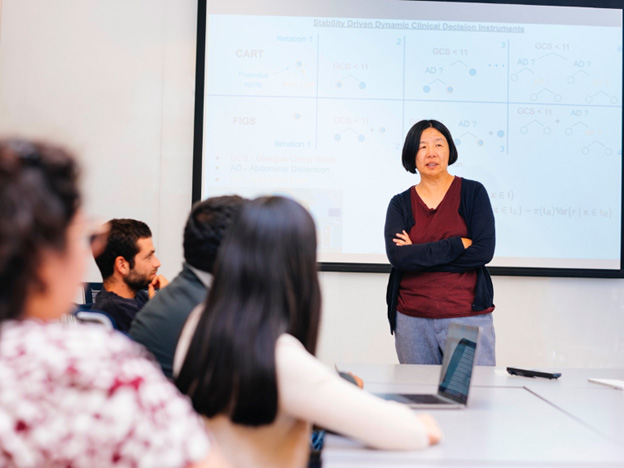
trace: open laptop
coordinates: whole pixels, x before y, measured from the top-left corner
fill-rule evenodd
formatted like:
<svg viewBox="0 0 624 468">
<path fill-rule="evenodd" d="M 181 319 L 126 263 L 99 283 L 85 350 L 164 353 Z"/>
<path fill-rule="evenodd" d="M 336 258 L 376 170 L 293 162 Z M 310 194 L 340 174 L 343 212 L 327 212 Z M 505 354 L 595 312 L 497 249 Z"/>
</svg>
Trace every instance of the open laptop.
<svg viewBox="0 0 624 468">
<path fill-rule="evenodd" d="M 463 325 L 453 323 L 449 326 L 440 375 L 437 394 L 377 393 L 376 395 L 388 400 L 396 401 L 406 404 L 412 408 L 444 408 L 453 409 L 466 407 L 467 403 L 471 380 L 476 359 L 480 331 L 479 327 Z"/>
</svg>

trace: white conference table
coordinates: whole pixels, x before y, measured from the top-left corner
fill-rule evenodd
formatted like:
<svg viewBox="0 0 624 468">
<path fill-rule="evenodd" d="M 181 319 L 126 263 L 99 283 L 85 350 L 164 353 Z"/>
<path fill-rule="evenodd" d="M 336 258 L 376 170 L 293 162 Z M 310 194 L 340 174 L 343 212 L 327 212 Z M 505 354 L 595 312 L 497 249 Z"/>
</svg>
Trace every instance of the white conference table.
<svg viewBox="0 0 624 468">
<path fill-rule="evenodd" d="M 468 407 L 462 410 L 428 410 L 441 424 L 445 437 L 440 445 L 418 452 L 395 452 L 371 450 L 359 443 L 340 436 L 327 435 L 323 452 L 323 468 L 388 467 L 416 466 L 425 467 L 624 467 L 624 391 L 587 382 L 588 377 L 616 379 L 624 380 L 624 370 L 582 369 L 561 369 L 562 377 L 557 380 L 535 379 L 508 375 L 503 368 L 477 367 L 473 378 Z M 363 379 L 366 390 L 373 392 L 436 392 L 440 366 L 347 364 L 336 366 L 341 371 L 350 371 Z"/>
</svg>

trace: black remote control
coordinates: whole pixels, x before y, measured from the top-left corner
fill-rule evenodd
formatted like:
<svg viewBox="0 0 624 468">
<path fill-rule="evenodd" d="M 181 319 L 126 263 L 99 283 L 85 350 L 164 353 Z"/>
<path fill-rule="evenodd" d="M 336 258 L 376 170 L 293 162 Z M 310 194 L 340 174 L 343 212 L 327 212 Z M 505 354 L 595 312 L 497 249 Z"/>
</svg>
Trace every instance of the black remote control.
<svg viewBox="0 0 624 468">
<path fill-rule="evenodd" d="M 507 367 L 507 372 L 512 375 L 515 375 L 527 377 L 540 377 L 550 379 L 556 379 L 560 377 L 562 373 L 553 373 L 537 371 L 511 367 Z"/>
</svg>

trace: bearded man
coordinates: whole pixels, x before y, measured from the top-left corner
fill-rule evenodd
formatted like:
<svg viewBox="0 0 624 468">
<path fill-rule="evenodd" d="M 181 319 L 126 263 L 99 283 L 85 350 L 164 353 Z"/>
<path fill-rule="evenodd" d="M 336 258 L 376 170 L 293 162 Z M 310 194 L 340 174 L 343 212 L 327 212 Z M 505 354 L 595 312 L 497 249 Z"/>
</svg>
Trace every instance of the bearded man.
<svg viewBox="0 0 624 468">
<path fill-rule="evenodd" d="M 150 229 L 145 223 L 132 219 L 113 219 L 108 222 L 109 230 L 107 244 L 103 252 L 94 258 L 102 275 L 103 281 L 103 289 L 96 297 L 92 309 L 105 312 L 115 321 L 116 328 L 121 331 L 127 332 L 137 312 L 155 295 L 157 290 L 166 286 L 168 282 L 164 276 L 156 274 L 161 264 L 156 256 Z"/>
</svg>

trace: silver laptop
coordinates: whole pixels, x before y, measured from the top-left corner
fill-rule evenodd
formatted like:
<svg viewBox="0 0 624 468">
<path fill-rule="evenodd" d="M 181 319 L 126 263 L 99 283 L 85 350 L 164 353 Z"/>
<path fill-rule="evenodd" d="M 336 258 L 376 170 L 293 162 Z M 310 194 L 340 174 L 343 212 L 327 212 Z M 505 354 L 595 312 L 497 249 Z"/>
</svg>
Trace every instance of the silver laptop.
<svg viewBox="0 0 624 468">
<path fill-rule="evenodd" d="M 464 408 L 467 404 L 473 370 L 475 365 L 480 331 L 479 327 L 455 324 L 453 323 L 449 326 L 443 358 L 437 394 L 377 393 L 376 395 L 388 400 L 396 401 L 406 404 L 412 408 L 430 408 L 449 409 Z"/>
</svg>

